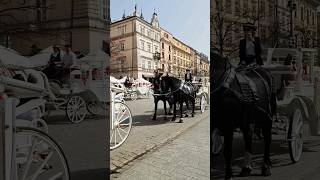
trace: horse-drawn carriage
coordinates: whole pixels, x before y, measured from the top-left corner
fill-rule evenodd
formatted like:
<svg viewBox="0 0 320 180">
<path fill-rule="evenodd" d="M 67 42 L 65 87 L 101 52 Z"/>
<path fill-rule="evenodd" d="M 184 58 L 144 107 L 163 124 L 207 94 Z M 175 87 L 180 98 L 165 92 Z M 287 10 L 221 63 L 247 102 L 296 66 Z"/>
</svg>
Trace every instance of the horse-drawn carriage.
<svg viewBox="0 0 320 180">
<path fill-rule="evenodd" d="M 65 111 L 67 118 L 73 123 L 79 123 L 84 120 L 88 113 L 88 112 L 93 115 L 105 115 L 107 98 L 106 93 L 106 64 L 105 60 L 92 59 L 88 59 L 84 58 L 77 61 L 77 65 L 74 66 L 70 71 L 69 79 L 64 83 L 61 84 L 56 82 L 55 80 L 48 80 L 46 76 L 42 72 L 41 74 L 44 81 L 45 88 L 49 90 L 49 95 L 46 97 L 47 101 L 46 107 L 47 109 L 47 118 L 52 110 L 56 110 Z"/>
<path fill-rule="evenodd" d="M 315 75 L 314 68 L 315 58 L 317 51 L 314 49 L 298 49 L 276 48 L 274 49 L 266 49 L 266 53 L 267 57 L 265 67 L 270 70 L 274 78 L 275 87 L 278 91 L 277 95 L 278 117 L 278 121 L 273 122 L 273 131 L 277 134 L 283 134 L 285 139 L 288 143 L 290 156 L 292 161 L 295 162 L 299 161 L 302 153 L 303 139 L 303 135 L 308 134 L 317 135 L 318 131 L 318 112 L 317 112 L 313 101 L 314 97 L 314 81 Z M 306 64 L 309 68 L 308 74 L 306 74 Z M 311 133 L 303 132 L 304 129 Z M 304 128 L 305 124 L 308 128 Z"/>
<path fill-rule="evenodd" d="M 214 100 L 214 105 L 213 112 L 215 116 L 213 120 L 212 145 L 213 154 L 218 153 L 222 148 L 219 138 L 219 134 L 223 133 L 224 139 L 224 154 L 226 163 L 225 178 L 230 180 L 232 176 L 231 156 L 232 154 L 232 145 L 234 129 L 239 127 L 242 131 L 245 144 L 245 165 L 242 169 L 240 176 L 249 176 L 251 171 L 252 132 L 261 137 L 261 129 L 264 143 L 264 151 L 263 162 L 261 172 L 263 176 L 267 176 L 271 175 L 271 163 L 270 156 L 271 134 L 275 133 L 279 135 L 283 135 L 283 140 L 288 143 L 289 154 L 292 161 L 295 162 L 299 161 L 302 153 L 303 139 L 303 135 L 307 134 L 304 130 L 309 131 L 311 135 L 318 135 L 318 113 L 315 107 L 313 100 L 315 94 L 314 89 L 314 67 L 316 50 L 312 49 L 297 49 L 275 48 L 273 49 L 267 49 L 265 54 L 266 60 L 263 67 L 252 65 L 236 68 L 232 66 L 228 58 L 223 57 L 217 52 L 212 51 L 213 65 L 212 77 L 214 84 L 212 93 Z M 309 127 L 305 129 L 305 124 Z"/>
</svg>

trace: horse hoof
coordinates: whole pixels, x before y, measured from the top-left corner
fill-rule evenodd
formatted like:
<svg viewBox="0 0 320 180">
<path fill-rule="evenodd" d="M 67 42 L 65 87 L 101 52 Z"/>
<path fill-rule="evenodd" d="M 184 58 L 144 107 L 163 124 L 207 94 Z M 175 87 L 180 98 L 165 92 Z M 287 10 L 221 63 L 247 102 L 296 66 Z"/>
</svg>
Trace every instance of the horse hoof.
<svg viewBox="0 0 320 180">
<path fill-rule="evenodd" d="M 241 177 L 246 177 L 250 176 L 252 169 L 253 168 L 247 167 L 243 167 L 239 175 Z"/>
<path fill-rule="evenodd" d="M 194 114 L 190 115 L 193 117 L 194 117 Z"/>
<path fill-rule="evenodd" d="M 156 118 L 152 118 L 152 120 L 156 120 Z"/>
<path fill-rule="evenodd" d="M 186 114 L 185 113 L 185 117 L 188 117 L 190 115 Z"/>
<path fill-rule="evenodd" d="M 183 123 L 183 119 L 181 118 L 179 121 L 179 123 Z"/>
<path fill-rule="evenodd" d="M 175 121 L 175 118 L 172 118 L 171 121 Z"/>
<path fill-rule="evenodd" d="M 271 167 L 269 166 L 262 166 L 261 171 L 262 176 L 271 176 Z"/>
</svg>

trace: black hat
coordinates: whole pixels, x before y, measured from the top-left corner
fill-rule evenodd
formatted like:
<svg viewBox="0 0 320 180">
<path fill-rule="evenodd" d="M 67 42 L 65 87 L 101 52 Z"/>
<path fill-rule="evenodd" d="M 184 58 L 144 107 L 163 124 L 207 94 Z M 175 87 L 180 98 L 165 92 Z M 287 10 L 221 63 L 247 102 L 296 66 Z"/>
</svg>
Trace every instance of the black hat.
<svg viewBox="0 0 320 180">
<path fill-rule="evenodd" d="M 244 31 L 248 31 L 251 30 L 255 31 L 256 30 L 256 26 L 252 23 L 248 23 L 250 22 L 243 24 L 243 27 Z"/>
</svg>

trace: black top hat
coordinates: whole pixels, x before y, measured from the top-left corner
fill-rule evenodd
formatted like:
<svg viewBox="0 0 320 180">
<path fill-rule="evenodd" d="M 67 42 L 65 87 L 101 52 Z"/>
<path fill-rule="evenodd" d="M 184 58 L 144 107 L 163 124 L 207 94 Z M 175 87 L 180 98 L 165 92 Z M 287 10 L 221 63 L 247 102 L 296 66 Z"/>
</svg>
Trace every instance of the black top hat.
<svg viewBox="0 0 320 180">
<path fill-rule="evenodd" d="M 251 30 L 255 31 L 256 30 L 256 26 L 252 23 L 248 23 L 250 22 L 243 24 L 243 27 L 244 31 L 248 31 Z"/>
</svg>

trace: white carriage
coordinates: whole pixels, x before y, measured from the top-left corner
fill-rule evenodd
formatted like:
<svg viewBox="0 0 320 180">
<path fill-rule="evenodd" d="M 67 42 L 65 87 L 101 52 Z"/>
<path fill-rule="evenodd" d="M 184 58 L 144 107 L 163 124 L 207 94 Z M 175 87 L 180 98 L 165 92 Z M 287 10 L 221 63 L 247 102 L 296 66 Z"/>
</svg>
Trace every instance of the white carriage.
<svg viewBox="0 0 320 180">
<path fill-rule="evenodd" d="M 48 92 L 44 87 L 42 83 L 33 83 L 26 81 L 13 79 L 13 75 L 17 73 L 23 73 L 31 78 L 33 71 L 14 67 L 14 65 L 2 61 L 10 59 L 10 56 L 1 57 L 0 95 L 0 103 L 1 115 L 4 121 L 4 127 L 0 130 L 4 130 L 5 138 L 5 176 L 6 180 L 16 179 L 21 180 L 31 179 L 38 180 L 47 179 L 54 180 L 59 179 L 66 180 L 70 179 L 68 164 L 62 149 L 48 134 L 48 127 L 42 119 L 45 111 L 45 100 L 42 98 L 48 94 Z"/>
<path fill-rule="evenodd" d="M 117 148 L 121 146 L 125 141 L 128 137 L 130 133 L 132 125 L 132 116 L 130 108 L 124 103 L 124 89 L 120 87 L 114 86 L 116 85 L 111 85 L 110 87 L 111 101 L 111 111 L 110 132 L 110 149 L 112 150 Z"/>
<path fill-rule="evenodd" d="M 302 154 L 303 140 L 303 134 L 307 134 L 304 131 L 304 125 L 308 125 L 307 130 L 311 132 L 310 135 L 317 135 L 318 131 L 318 112 L 317 112 L 313 101 L 314 97 L 314 80 L 315 76 L 314 69 L 315 57 L 318 50 L 312 49 L 306 49 L 270 48 L 266 50 L 266 61 L 264 67 L 270 70 L 274 78 L 274 82 L 276 89 L 281 89 L 283 90 L 277 93 L 278 115 L 278 121 L 274 122 L 273 130 L 277 134 L 281 134 L 285 136 L 285 141 L 288 142 L 290 158 L 294 162 L 298 162 Z"/>
<path fill-rule="evenodd" d="M 199 89 L 196 95 L 195 104 L 199 103 L 200 107 L 201 114 L 202 113 L 204 113 L 206 109 L 210 102 L 210 89 L 209 78 L 203 77 L 200 82 L 193 82 L 191 83 L 195 86 L 198 86 Z"/>
<path fill-rule="evenodd" d="M 93 115 L 106 115 L 107 105 L 106 107 L 107 99 L 107 85 L 106 72 L 107 66 L 106 59 L 106 55 L 102 58 L 100 58 L 104 56 L 93 55 L 89 54 L 89 55 L 82 59 L 78 60 L 76 64 L 70 71 L 70 76 L 69 81 L 65 84 L 60 85 L 53 81 L 45 80 L 45 86 L 49 92 L 46 105 L 48 116 L 50 115 L 50 111 L 54 110 L 58 110 L 65 111 L 68 119 L 73 123 L 79 123 L 84 120 L 86 116 L 89 113 Z M 44 74 L 41 73 L 44 79 L 47 79 Z"/>
</svg>

